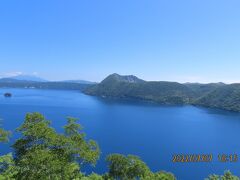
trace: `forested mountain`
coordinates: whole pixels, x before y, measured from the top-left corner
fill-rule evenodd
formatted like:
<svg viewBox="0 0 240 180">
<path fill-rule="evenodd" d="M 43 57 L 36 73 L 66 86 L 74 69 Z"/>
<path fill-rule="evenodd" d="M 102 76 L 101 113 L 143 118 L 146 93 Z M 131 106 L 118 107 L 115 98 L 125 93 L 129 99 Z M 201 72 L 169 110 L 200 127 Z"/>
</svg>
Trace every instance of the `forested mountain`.
<svg viewBox="0 0 240 180">
<path fill-rule="evenodd" d="M 194 91 L 196 97 L 200 97 L 205 95 L 213 91 L 219 87 L 227 85 L 223 83 L 211 83 L 207 84 L 195 83 L 185 83 L 184 85 L 191 89 L 193 91 Z"/>
<path fill-rule="evenodd" d="M 194 104 L 210 107 L 219 108 L 234 111 L 240 111 L 240 84 L 229 84 L 231 85 L 227 85 L 221 86 L 217 88 L 213 91 L 202 97 L 201 97 L 194 102 Z"/>
<path fill-rule="evenodd" d="M 111 97 L 120 98 L 135 98 L 144 100 L 148 100 L 156 102 L 163 104 L 182 104 L 189 103 L 191 99 L 194 95 L 193 91 L 189 88 L 182 84 L 174 82 L 149 82 L 141 80 L 134 76 L 121 76 L 117 74 L 112 74 L 102 81 L 100 84 L 92 86 L 83 91 L 87 94 L 91 95 Z"/>
<path fill-rule="evenodd" d="M 143 80 L 138 78 L 138 77 L 131 75 L 125 75 L 125 76 L 117 74 L 118 73 L 113 73 L 115 74 L 110 75 L 101 82 L 103 84 L 108 84 L 112 85 L 117 82 L 133 83 L 142 83 L 146 81 Z"/>
<path fill-rule="evenodd" d="M 99 84 L 88 87 L 84 90 L 85 93 L 90 95 L 106 97 L 117 98 L 133 98 L 143 100 L 151 101 L 162 104 L 188 104 L 199 105 L 208 107 L 212 107 L 235 111 L 240 111 L 240 84 L 232 84 L 228 85 L 223 83 L 213 83 L 207 84 L 191 83 L 179 84 L 181 83 L 158 81 L 160 82 L 147 81 L 141 80 L 134 76 L 123 76 L 116 74 L 112 74 L 105 79 Z"/>
</svg>

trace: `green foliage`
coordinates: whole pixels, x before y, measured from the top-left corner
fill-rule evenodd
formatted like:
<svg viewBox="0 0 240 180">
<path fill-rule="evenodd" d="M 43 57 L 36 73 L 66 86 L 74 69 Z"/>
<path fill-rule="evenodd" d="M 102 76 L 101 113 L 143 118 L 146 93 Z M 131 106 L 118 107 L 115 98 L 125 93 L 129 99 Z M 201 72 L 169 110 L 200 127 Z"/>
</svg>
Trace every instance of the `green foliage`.
<svg viewBox="0 0 240 180">
<path fill-rule="evenodd" d="M 150 175 L 140 179 L 143 180 L 176 180 L 175 176 L 173 174 L 161 171 L 162 172 L 152 173 Z"/>
<path fill-rule="evenodd" d="M 109 176 L 112 178 L 119 179 L 117 178 L 124 179 L 132 179 L 145 177 L 151 174 L 151 172 L 147 165 L 137 157 L 131 155 L 125 156 L 118 154 L 115 154 L 108 156 L 107 159 L 109 170 Z"/>
<path fill-rule="evenodd" d="M 233 175 L 230 171 L 226 171 L 223 176 L 215 175 L 211 175 L 207 178 L 205 179 L 208 180 L 240 180 L 240 178 L 236 176 Z"/>
<path fill-rule="evenodd" d="M 8 136 L 9 138 L 10 132 L 8 131 L 3 130 L 5 129 L 0 128 L 0 142 L 7 142 L 8 140 Z"/>
<path fill-rule="evenodd" d="M 104 178 L 100 175 L 94 173 L 90 175 L 85 177 L 81 177 L 81 180 L 104 180 Z"/>
<path fill-rule="evenodd" d="M 14 176 L 16 176 L 17 172 L 15 164 L 13 159 L 12 154 L 7 154 L 9 155 L 1 156 L 0 159 L 0 180 L 5 180 L 14 179 Z"/>
<path fill-rule="evenodd" d="M 222 86 L 213 91 L 205 96 L 202 97 L 198 99 L 194 102 L 195 104 L 209 107 L 225 109 L 225 110 L 236 111 L 240 111 L 240 84 L 230 84 L 232 85 L 228 85 Z"/>
<path fill-rule="evenodd" d="M 105 180 L 106 179 L 112 179 L 133 180 L 138 179 L 143 180 L 174 180 L 176 179 L 173 174 L 161 171 L 156 173 L 151 172 L 147 165 L 142 161 L 139 157 L 131 155 L 125 156 L 118 154 L 113 154 L 109 156 L 108 155 L 107 160 L 109 169 L 109 173 L 107 175 L 103 176 Z"/>
<path fill-rule="evenodd" d="M 226 86 L 226 84 L 222 83 L 211 83 L 207 84 L 193 83 L 185 83 L 184 85 L 191 89 L 193 91 L 194 91 L 196 99 L 197 98 L 202 97 L 206 95 L 220 87 Z"/>
<path fill-rule="evenodd" d="M 173 174 L 165 172 L 157 172 L 159 173 L 155 173 L 154 176 L 153 180 L 176 180 L 175 176 Z"/>
<path fill-rule="evenodd" d="M 5 131 L 5 130 L 1 128 L 1 126 L 0 127 L 0 142 L 6 142 L 10 139 L 8 139 L 11 133 L 9 131 Z M 1 125 L 1 121 L 0 120 L 0 125 Z"/>
<path fill-rule="evenodd" d="M 58 134 L 53 128 L 49 127 L 50 122 L 45 119 L 44 116 L 38 113 L 31 114 L 27 114 L 24 123 L 16 130 L 21 133 L 22 133 L 22 137 L 18 140 L 16 142 L 13 146 L 15 150 L 15 156 L 16 154 L 15 162 L 18 172 L 15 179 L 72 179 L 80 177 L 80 165 L 87 163 L 94 165 L 99 157 L 99 153 L 100 153 L 98 145 L 93 141 L 85 141 L 85 134 L 80 131 L 81 129 L 80 125 L 76 124 L 76 120 L 72 118 L 69 118 L 65 130 L 66 134 Z"/>
</svg>

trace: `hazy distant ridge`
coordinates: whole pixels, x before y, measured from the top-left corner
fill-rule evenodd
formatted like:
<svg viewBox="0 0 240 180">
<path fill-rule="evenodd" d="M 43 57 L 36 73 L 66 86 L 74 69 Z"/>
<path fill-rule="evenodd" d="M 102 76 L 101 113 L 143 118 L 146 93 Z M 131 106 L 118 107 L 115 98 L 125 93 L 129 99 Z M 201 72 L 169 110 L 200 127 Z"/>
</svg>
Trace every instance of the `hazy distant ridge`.
<svg viewBox="0 0 240 180">
<path fill-rule="evenodd" d="M 19 75 L 17 76 L 13 76 L 8 78 L 18 80 L 27 81 L 42 82 L 46 82 L 48 81 L 44 79 L 36 76 L 30 75 Z"/>
</svg>

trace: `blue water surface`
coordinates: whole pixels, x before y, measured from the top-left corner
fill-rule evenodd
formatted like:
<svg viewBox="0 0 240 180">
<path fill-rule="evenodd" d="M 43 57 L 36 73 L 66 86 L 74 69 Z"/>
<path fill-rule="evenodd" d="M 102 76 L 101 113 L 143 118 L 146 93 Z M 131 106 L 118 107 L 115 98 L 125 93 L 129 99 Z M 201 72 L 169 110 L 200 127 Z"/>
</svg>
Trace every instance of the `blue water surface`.
<svg viewBox="0 0 240 180">
<path fill-rule="evenodd" d="M 148 164 L 152 171 L 164 170 L 174 173 L 178 179 L 182 180 L 203 179 L 210 174 L 223 174 L 224 170 L 230 170 L 235 174 L 240 176 L 240 160 L 236 163 L 220 163 L 217 159 L 218 154 L 240 154 L 240 114 L 226 111 L 188 106 L 161 106 L 154 104 L 131 101 L 125 101 L 102 99 L 85 95 L 80 92 L 76 91 L 44 90 L 28 89 L 0 89 L 0 115 L 4 128 L 13 131 L 22 123 L 26 113 L 31 112 L 41 112 L 52 122 L 52 126 L 56 128 L 58 132 L 63 132 L 62 128 L 66 122 L 66 117 L 70 116 L 79 118 L 79 122 L 84 128 L 88 139 L 93 139 L 98 142 L 102 152 L 100 160 L 95 168 L 86 167 L 84 170 L 88 173 L 92 171 L 99 173 L 104 173 L 108 170 L 105 161 L 106 156 L 111 153 L 132 154 L 137 155 Z M 214 158 L 211 163 L 172 163 L 172 156 L 175 154 L 213 154 Z M 12 151 L 10 146 L 20 135 L 14 132 L 9 144 L 0 144 L 0 154 L 2 155 Z M 13 98 L 6 98 L 2 95 L 6 92 L 12 92 Z"/>
</svg>

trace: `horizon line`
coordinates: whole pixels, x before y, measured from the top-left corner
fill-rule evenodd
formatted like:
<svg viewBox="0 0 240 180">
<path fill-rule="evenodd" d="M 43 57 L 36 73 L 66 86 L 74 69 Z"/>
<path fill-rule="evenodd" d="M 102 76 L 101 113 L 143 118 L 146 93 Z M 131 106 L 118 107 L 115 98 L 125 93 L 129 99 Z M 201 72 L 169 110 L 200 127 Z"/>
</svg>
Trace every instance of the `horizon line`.
<svg viewBox="0 0 240 180">
<path fill-rule="evenodd" d="M 0 79 L 7 79 L 5 78 L 13 79 L 17 77 L 23 76 L 27 76 L 32 77 L 39 78 L 48 82 L 56 82 L 73 81 L 86 81 L 94 83 L 100 83 L 106 78 L 111 75 L 115 75 L 114 74 L 121 76 L 133 76 L 137 77 L 137 78 L 147 82 L 173 82 L 181 84 L 220 84 L 220 83 L 229 85 L 230 84 L 239 84 L 240 82 L 234 81 L 229 82 L 219 81 L 216 82 L 212 81 L 207 82 L 195 81 L 183 81 L 167 80 L 146 80 L 143 78 L 139 78 L 138 76 L 131 74 L 127 75 L 117 74 L 119 73 L 114 73 L 110 74 L 104 78 L 100 81 L 94 81 L 81 78 L 77 79 L 72 78 L 70 79 L 55 80 L 51 80 L 47 78 L 42 78 L 42 77 L 35 74 L 31 74 L 23 73 L 22 74 L 6 76 L 0 76 Z M 24 80 L 27 81 L 29 80 Z"/>
</svg>

